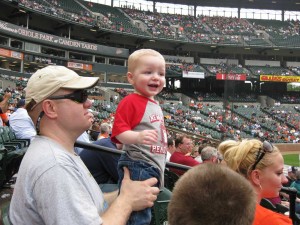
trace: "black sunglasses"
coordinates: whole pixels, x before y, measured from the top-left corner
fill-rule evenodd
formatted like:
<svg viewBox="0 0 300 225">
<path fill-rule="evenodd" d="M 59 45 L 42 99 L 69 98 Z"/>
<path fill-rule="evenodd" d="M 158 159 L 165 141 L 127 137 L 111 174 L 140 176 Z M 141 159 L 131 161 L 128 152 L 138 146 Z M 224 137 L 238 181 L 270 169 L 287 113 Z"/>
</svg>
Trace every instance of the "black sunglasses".
<svg viewBox="0 0 300 225">
<path fill-rule="evenodd" d="M 53 100 L 65 99 L 69 99 L 75 102 L 79 103 L 83 103 L 87 101 L 88 97 L 88 95 L 87 90 L 78 90 L 66 95 L 54 96 L 48 98 L 48 99 Z"/>
<path fill-rule="evenodd" d="M 262 159 L 267 152 L 269 153 L 273 152 L 273 145 L 267 141 L 264 141 L 262 147 L 259 149 L 258 154 L 256 158 L 256 160 L 252 167 L 252 170 L 256 170 L 255 169 L 257 165 Z"/>
</svg>

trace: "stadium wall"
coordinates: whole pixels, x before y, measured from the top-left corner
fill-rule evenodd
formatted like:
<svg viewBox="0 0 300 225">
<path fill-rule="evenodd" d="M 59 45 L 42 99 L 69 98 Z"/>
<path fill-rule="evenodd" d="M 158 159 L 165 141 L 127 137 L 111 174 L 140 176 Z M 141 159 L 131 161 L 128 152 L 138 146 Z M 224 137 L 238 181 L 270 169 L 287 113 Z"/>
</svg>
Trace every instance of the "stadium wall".
<svg viewBox="0 0 300 225">
<path fill-rule="evenodd" d="M 277 147 L 278 147 L 282 154 L 300 154 L 300 145 L 299 143 L 289 144 L 281 143 L 283 144 L 273 144 Z"/>
</svg>

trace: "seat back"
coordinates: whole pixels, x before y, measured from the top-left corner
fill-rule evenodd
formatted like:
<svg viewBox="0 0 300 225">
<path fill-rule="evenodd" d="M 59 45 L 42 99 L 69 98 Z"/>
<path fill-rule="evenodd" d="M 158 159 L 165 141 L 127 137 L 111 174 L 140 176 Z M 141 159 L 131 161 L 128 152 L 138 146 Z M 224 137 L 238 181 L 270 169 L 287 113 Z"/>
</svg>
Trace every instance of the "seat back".
<svg viewBox="0 0 300 225">
<path fill-rule="evenodd" d="M 155 200 L 154 205 L 152 208 L 152 218 L 151 225 L 161 225 L 168 224 L 167 221 L 168 221 L 167 216 L 168 213 L 167 212 L 168 205 L 170 201 L 172 194 L 172 192 L 166 188 L 163 188 L 160 192 L 158 196 L 156 202 Z"/>
<path fill-rule="evenodd" d="M 179 178 L 179 176 L 173 172 L 167 169 L 165 169 L 164 176 L 164 181 L 165 185 L 164 186 L 171 191 L 172 191 L 175 185 L 175 184 Z"/>
<path fill-rule="evenodd" d="M 262 206 L 266 208 L 276 212 L 277 210 L 275 205 L 269 200 L 265 198 L 262 198 L 260 204 Z"/>
<path fill-rule="evenodd" d="M 8 201 L 8 202 L 4 204 L 1 208 L 1 221 L 3 225 L 12 225 L 12 224 L 9 219 L 9 211 L 10 201 Z"/>
<path fill-rule="evenodd" d="M 16 137 L 12 129 L 11 128 L 11 127 L 6 126 L 4 127 L 3 127 L 5 131 L 6 131 L 8 135 L 10 140 L 12 140 L 16 139 Z"/>
<path fill-rule="evenodd" d="M 0 134 L 4 142 L 9 142 L 10 140 L 8 134 L 4 128 L 5 127 L 0 127 Z"/>
<path fill-rule="evenodd" d="M 30 139 L 19 139 L 17 138 L 15 133 L 12 128 L 8 126 L 4 126 L 3 128 L 5 132 L 6 132 L 8 136 L 10 141 L 19 142 L 20 142 L 26 147 L 28 147 L 30 143 Z"/>
</svg>

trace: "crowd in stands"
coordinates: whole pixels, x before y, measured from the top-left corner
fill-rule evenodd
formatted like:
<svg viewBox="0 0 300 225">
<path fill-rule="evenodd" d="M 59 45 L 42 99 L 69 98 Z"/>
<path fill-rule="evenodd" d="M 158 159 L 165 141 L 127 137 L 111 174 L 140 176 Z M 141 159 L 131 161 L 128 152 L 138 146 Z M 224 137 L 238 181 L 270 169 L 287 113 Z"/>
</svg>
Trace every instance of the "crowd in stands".
<svg viewBox="0 0 300 225">
<path fill-rule="evenodd" d="M 247 66 L 247 67 L 251 72 L 252 74 L 256 76 L 263 75 L 274 75 L 289 76 L 293 76 L 295 75 L 291 70 L 283 68 L 284 67 L 276 67 L 268 65 L 264 65 L 266 66 Z"/>
<path fill-rule="evenodd" d="M 97 26 L 100 28 L 104 28 L 136 35 L 151 36 L 155 38 L 172 39 L 213 44 L 238 44 L 251 45 L 256 43 L 259 45 L 269 45 L 269 42 L 265 41 L 256 31 L 263 31 L 270 33 L 270 40 L 273 44 L 281 46 L 299 45 L 299 21 L 277 21 L 233 18 L 216 16 L 211 17 L 205 16 L 199 16 L 195 17 L 182 15 L 155 13 L 148 11 L 142 11 L 128 5 L 125 5 L 118 9 L 105 5 L 81 1 L 78 3 L 71 4 L 68 0 L 66 3 L 56 0 L 49 2 L 37 0 L 18 0 L 24 7 L 45 13 L 75 22 L 91 26 Z M 139 21 L 145 25 L 146 29 L 142 28 L 143 26 L 136 26 L 133 21 Z M 99 17 L 95 16 L 94 13 L 101 13 Z"/>
<path fill-rule="evenodd" d="M 249 21 L 252 22 L 253 27 L 257 30 L 263 30 L 271 34 L 272 35 L 279 35 L 283 37 L 284 38 L 286 38 L 290 36 L 295 36 L 295 35 L 299 36 L 299 25 L 298 27 L 299 21 L 294 21 L 294 23 L 293 23 L 290 21 L 279 21 L 259 20 L 253 19 Z"/>
<path fill-rule="evenodd" d="M 75 22 L 80 23 L 87 25 L 94 25 L 96 16 L 95 16 L 88 11 L 83 8 L 80 9 L 80 11 L 77 11 L 75 6 L 75 10 L 71 10 L 74 5 L 73 6 L 69 5 L 69 7 L 65 8 L 59 0 L 53 0 L 48 3 L 49 2 L 42 1 L 36 0 L 38 1 L 24 0 L 18 0 L 20 4 L 25 6 L 27 8 L 49 14 L 53 16 L 57 16 L 63 19 L 67 19 Z"/>
<path fill-rule="evenodd" d="M 255 137 L 264 140 L 268 140 L 272 142 L 287 143 L 297 143 L 300 141 L 299 128 L 299 111 L 292 106 L 285 106 L 277 105 L 269 108 L 261 109 L 256 105 L 252 104 L 239 105 L 235 105 L 229 110 L 224 110 L 223 107 L 215 105 L 212 103 L 199 102 L 192 100 L 189 108 L 183 105 L 163 104 L 162 106 L 165 111 L 166 124 L 192 133 L 201 135 L 212 138 L 232 138 L 238 140 L 245 138 Z"/>
<path fill-rule="evenodd" d="M 161 102 L 168 101 L 172 101 L 176 103 L 162 104 L 165 114 L 166 122 L 169 126 L 173 126 L 197 134 L 215 138 L 228 137 L 232 137 L 238 139 L 245 137 L 257 137 L 266 139 L 275 142 L 299 142 L 299 126 L 300 110 L 293 105 L 289 106 L 284 106 L 279 103 L 295 104 L 300 101 L 298 95 L 284 95 L 278 98 L 275 95 L 276 103 L 273 107 L 267 107 L 261 110 L 257 105 L 253 104 L 257 99 L 249 94 L 235 94 L 235 97 L 229 98 L 235 102 L 243 102 L 246 104 L 241 106 L 233 105 L 228 108 L 232 110 L 225 113 L 223 108 L 214 104 L 213 102 L 220 102 L 224 98 L 213 93 L 204 93 L 195 91 L 189 106 L 184 106 L 178 97 L 169 89 L 164 89 L 158 96 Z M 93 109 L 97 114 L 98 120 L 106 119 L 109 122 L 113 121 L 116 108 L 114 97 L 112 94 L 112 101 L 93 100 L 94 104 Z M 22 89 L 12 90 L 13 94 L 12 103 L 16 104 L 22 93 L 23 85 L 21 85 Z M 133 92 L 120 88 L 115 88 L 116 96 L 124 97 Z M 93 91 L 88 94 L 94 96 Z M 222 122 L 222 128 L 218 125 Z M 15 107 L 11 104 L 11 108 Z"/>
<path fill-rule="evenodd" d="M 204 17 L 203 16 L 202 21 L 208 24 L 212 30 L 216 33 L 226 35 L 245 35 L 250 36 L 248 35 L 253 35 L 255 31 L 252 26 L 247 20 L 243 19 L 233 18 L 229 18 L 217 16 L 213 16 L 215 17 Z"/>
<path fill-rule="evenodd" d="M 123 97 L 124 97 L 128 95 L 128 91 L 123 88 L 115 88 L 114 91 L 121 95 Z"/>
<path fill-rule="evenodd" d="M 153 13 L 149 11 L 146 12 L 128 8 L 125 8 L 124 11 L 125 12 L 131 17 L 135 20 L 139 20 L 144 22 L 147 27 L 148 32 L 149 32 L 155 37 L 160 38 L 164 38 L 175 39 L 176 37 L 176 32 L 172 29 L 168 20 L 162 15 L 157 13 Z"/>
<path fill-rule="evenodd" d="M 161 97 L 166 100 L 174 100 L 179 101 L 179 97 L 176 96 L 172 90 L 166 89 L 164 89 L 160 92 L 159 97 Z"/>
<path fill-rule="evenodd" d="M 295 74 L 300 75 L 300 67 L 290 67 L 289 70 L 290 70 L 295 73 Z"/>
<path fill-rule="evenodd" d="M 108 201 L 109 206 L 104 201 L 107 197 L 104 190 L 110 192 L 118 188 L 117 182 L 118 178 L 116 170 L 118 158 L 105 155 L 84 149 L 78 153 L 96 180 L 95 182 L 88 171 L 82 167 L 80 158 L 73 154 L 73 146 L 77 136 L 81 135 L 90 127 L 89 134 L 93 136 L 94 144 L 115 149 L 120 148 L 112 142 L 110 135 L 115 126 L 115 118 L 114 109 L 108 118 L 91 121 L 93 110 L 83 114 L 82 109 L 92 108 L 92 102 L 83 94 L 81 89 L 75 91 L 63 86 L 60 81 L 61 89 L 55 83 L 40 81 L 38 72 L 29 79 L 37 79 L 36 82 L 42 82 L 37 86 L 43 90 L 51 84 L 52 88 L 48 92 L 36 93 L 35 88 L 29 80 L 27 88 L 33 92 L 26 92 L 26 101 L 33 99 L 26 106 L 33 122 L 30 127 L 36 126 L 37 133 L 42 135 L 35 136 L 24 157 L 22 162 L 10 207 L 10 218 L 19 224 L 26 224 L 32 216 L 41 221 L 51 221 L 55 218 L 65 222 L 66 219 L 62 212 L 67 209 L 74 213 L 73 209 L 77 207 L 95 207 L 95 211 L 90 213 L 91 219 L 76 210 L 76 220 L 84 221 L 90 219 L 99 220 L 99 214 L 103 221 L 114 221 L 118 219 L 123 222 L 127 220 L 133 209 L 141 210 L 152 206 L 159 192 L 154 186 L 158 179 L 149 179 L 132 183 L 132 175 L 125 169 L 120 195 L 114 192 L 118 205 Z M 236 192 L 240 189 L 242 196 L 230 203 L 239 209 L 242 201 L 249 209 L 247 217 L 242 217 L 243 224 L 258 224 L 266 219 L 281 221 L 281 224 L 292 224 L 287 216 L 276 214 L 258 205 L 257 199 L 280 196 L 278 186 L 287 182 L 283 172 L 283 160 L 279 150 L 268 142 L 262 140 L 267 139 L 275 143 L 277 136 L 272 139 L 268 137 L 262 128 L 267 129 L 265 125 L 269 122 L 276 121 L 269 129 L 269 133 L 298 137 L 300 132 L 296 129 L 292 132 L 289 126 L 277 121 L 276 116 L 280 115 L 283 118 L 293 117 L 294 121 L 299 121 L 296 111 L 281 110 L 282 105 L 277 105 L 270 109 L 270 114 L 264 113 L 255 105 L 236 105 L 225 110 L 217 105 L 191 100 L 189 107 L 181 103 L 170 104 L 168 111 L 164 110 L 164 118 L 166 123 L 170 120 L 181 119 L 177 122 L 188 131 L 190 127 L 193 134 L 197 134 L 196 116 L 201 119 L 203 124 L 214 124 L 207 133 L 200 133 L 207 138 L 196 140 L 188 135 L 167 131 L 165 135 L 168 139 L 170 162 L 177 163 L 195 168 L 186 173 L 182 170 L 170 169 L 174 173 L 181 177 L 174 188 L 174 198 L 170 204 L 169 213 L 170 222 L 175 215 L 172 210 L 180 205 L 186 195 L 179 191 L 181 186 L 193 184 L 184 180 L 196 179 L 205 174 L 198 173 L 198 168 L 203 172 L 207 167 L 215 176 L 206 176 L 202 189 L 207 186 L 206 182 L 214 185 L 221 173 L 224 180 L 219 180 L 220 184 L 226 182 L 236 182 L 240 184 L 226 189 L 221 185 L 215 188 L 221 193 L 231 191 Z M 52 193 L 51 202 L 47 196 L 34 193 L 30 196 L 47 207 L 39 207 L 31 205 L 30 210 L 26 210 L 28 200 L 23 193 L 27 192 L 26 188 L 40 190 L 36 193 L 42 193 L 46 190 Z M 211 142 L 207 139 L 213 130 L 228 135 L 225 139 L 230 138 L 231 140 L 221 140 L 220 145 Z M 236 217 L 228 212 L 229 208 L 225 207 L 224 215 L 228 224 L 240 224 L 241 216 Z M 201 219 L 193 216 L 185 216 L 186 212 L 179 218 L 188 221 L 211 221 L 204 219 L 207 212 L 203 211 Z M 37 177 L 31 176 L 34 180 L 38 178 L 33 188 L 26 178 L 27 171 L 32 171 L 41 173 Z M 131 205 L 126 213 L 116 216 L 105 212 L 120 211 L 120 204 L 126 206 L 129 200 Z M 51 166 L 58 162 L 53 158 L 57 158 L 73 165 L 62 170 Z M 78 192 L 87 197 L 91 192 L 94 200 L 104 207 L 99 209 L 86 197 L 82 200 L 77 198 Z M 116 100 L 112 98 L 100 107 L 98 113 L 112 108 Z M 62 174 L 67 182 L 55 182 L 50 191 L 48 187 L 48 183 L 58 178 L 57 174 Z M 99 78 L 93 77 L 88 86 L 84 86 L 85 82 L 77 82 L 78 86 L 84 89 L 95 85 Z M 19 108 L 12 115 L 17 115 L 19 110 L 25 106 L 25 99 L 18 99 L 18 104 L 10 103 Z M 232 196 L 222 194 L 218 200 L 224 206 Z M 143 204 L 137 203 L 148 197 L 149 192 L 156 197 L 151 201 Z M 249 140 L 242 140 L 240 134 L 249 128 Z M 49 104 L 53 104 L 55 109 L 61 108 L 53 119 Z M 239 108 L 247 109 L 250 118 L 244 113 L 245 118 L 240 116 Z M 61 210 L 49 210 L 58 200 Z M 227 169 L 216 165 L 223 160 L 228 165 Z M 55 193 L 66 194 L 64 190 L 68 190 L 68 198 L 62 198 Z M 207 203 L 195 201 L 196 205 L 206 204 L 212 204 L 212 208 L 216 206 L 205 199 Z M 70 191 L 70 187 L 74 188 L 75 183 L 80 183 L 75 192 Z M 45 166 L 52 173 L 42 173 Z M 252 176 L 258 172 L 262 178 L 258 179 Z M 64 74 L 74 73 L 65 67 Z M 35 216 L 39 211 L 44 212 L 42 217 Z M 82 174 L 83 178 L 73 178 L 78 173 Z M 54 87 L 58 90 L 56 94 L 50 93 Z M 63 127 L 69 127 L 73 132 L 69 133 Z M 76 168 L 77 173 L 70 173 L 71 168 Z M 280 171 L 280 175 L 270 176 L 276 171 Z M 115 88 L 119 95 L 124 90 Z M 87 191 L 84 184 L 88 184 L 91 190 Z M 89 123 L 83 115 L 89 114 Z M 67 113 L 62 113 L 68 108 L 73 108 Z M 131 112 L 124 110 L 120 116 Z M 82 123 L 73 123 L 73 118 Z M 64 100 L 65 105 L 56 100 Z M 39 182 L 39 178 L 44 180 L 49 182 Z M 233 124 L 226 123 L 230 118 Z M 71 216 L 67 221 L 73 221 Z M 36 161 L 32 167 L 32 160 Z M 166 89 L 163 94 L 169 93 Z M 295 141 L 291 139 L 284 142 Z M 246 212 L 244 207 L 241 212 Z M 80 91 L 80 95 L 74 94 Z M 59 137 L 63 133 L 64 138 Z M 140 195 L 135 197 L 136 192 Z"/>
<path fill-rule="evenodd" d="M 171 91 L 165 89 L 158 96 L 168 100 L 179 101 L 162 107 L 166 126 L 175 126 L 183 131 L 187 131 L 204 136 L 206 138 L 194 142 L 190 136 L 182 136 L 168 130 L 166 136 L 170 139 L 174 139 L 174 151 L 170 153 L 170 162 L 180 163 L 189 166 L 196 166 L 202 163 L 219 163 L 222 159 L 227 163 L 228 167 L 244 176 L 250 183 L 246 182 L 230 170 L 217 167 L 218 171 L 211 169 L 209 164 L 207 172 L 211 171 L 216 176 L 204 176 L 202 180 L 207 178 L 210 185 L 212 180 L 214 185 L 219 181 L 219 185 L 215 188 L 224 192 L 218 201 L 223 203 L 224 213 L 227 217 L 220 217 L 231 225 L 238 224 L 255 224 L 264 223 L 266 219 L 281 221 L 281 224 L 292 224 L 288 218 L 268 211 L 256 204 L 257 198 L 270 197 L 264 193 L 279 194 L 278 186 L 287 181 L 283 174 L 283 160 L 277 148 L 267 143 L 261 141 L 279 142 L 296 143 L 300 142 L 299 122 L 300 112 L 297 108 L 283 108 L 280 104 L 268 109 L 263 110 L 253 104 L 237 105 L 224 109 L 212 103 L 204 103 L 204 98 L 209 98 L 216 95 L 196 93 L 197 97 L 191 101 L 189 106 L 184 106 L 178 97 Z M 99 180 L 95 183 L 90 174 L 81 164 L 80 158 L 74 155 L 73 148 L 75 137 L 86 130 L 90 124 L 94 133 L 94 140 L 103 139 L 94 143 L 104 146 L 111 141 L 110 134 L 114 121 L 117 100 L 113 98 L 108 101 L 103 101 L 95 108 L 98 115 L 104 111 L 108 113 L 105 117 L 97 119 L 91 124 L 91 115 L 87 126 L 80 105 L 85 109 L 92 107 L 92 101 L 81 99 L 85 96 L 81 91 L 79 97 L 69 90 L 62 90 L 54 85 L 60 95 L 56 96 L 46 93 L 40 100 L 31 104 L 38 104 L 44 101 L 59 108 L 57 116 L 53 119 L 51 109 L 45 104 L 41 107 L 30 108 L 31 114 L 38 132 L 42 132 L 47 138 L 38 137 L 24 160 L 24 165 L 20 172 L 20 178 L 17 184 L 11 206 L 11 217 L 14 222 L 20 224 L 25 224 L 29 221 L 20 219 L 23 215 L 27 220 L 51 221 L 55 219 L 72 224 L 79 219 L 82 224 L 89 219 L 99 222 L 99 213 L 101 216 L 100 220 L 125 223 L 132 211 L 151 207 L 159 191 L 154 186 L 158 179 L 150 179 L 133 183 L 127 169 L 124 170 L 124 178 L 119 196 L 115 193 L 115 204 L 107 199 L 96 185 L 102 183 L 117 182 L 118 178 L 113 179 Z M 51 157 L 52 149 L 56 148 L 60 150 L 57 156 L 65 160 L 70 158 L 71 164 L 83 175 L 75 179 L 70 174 L 69 169 L 55 171 L 56 168 L 50 167 L 54 170 L 50 175 L 40 174 L 42 182 L 37 181 L 34 188 L 26 178 L 27 173 L 26 166 L 30 170 L 35 167 L 35 172 L 43 173 L 41 169 L 50 162 L 45 157 L 45 152 L 53 164 L 58 163 Z M 160 16 L 149 13 L 152 23 L 159 30 L 153 29 L 149 31 L 157 36 L 168 37 L 177 36 L 184 37 L 184 28 L 179 33 L 169 28 L 179 22 L 176 18 L 166 16 L 167 20 L 163 20 Z M 174 191 L 178 199 L 174 198 L 173 206 L 178 207 L 183 196 L 179 185 L 190 184 L 183 179 L 195 179 L 202 174 L 195 169 L 188 173 L 173 171 L 183 177 L 178 183 Z M 228 185 L 234 182 L 241 182 L 229 190 L 240 194 L 240 198 L 235 198 L 233 202 L 236 210 L 241 209 L 240 214 L 228 213 L 229 207 L 224 207 L 230 197 L 235 195 L 228 194 Z M 222 142 L 218 149 L 214 148 L 204 148 L 204 142 L 211 138 L 222 139 L 230 138 L 235 140 Z M 251 26 L 245 26 L 246 21 L 235 20 L 226 22 L 230 25 L 224 28 L 228 34 L 232 32 L 232 26 L 244 25 L 246 29 L 245 33 L 251 33 Z M 229 71 L 225 64 L 214 66 L 209 65 L 207 69 L 213 71 Z M 25 193 L 31 193 L 31 198 L 42 204 L 42 210 L 26 200 Z M 198 65 L 187 63 L 182 63 L 182 70 L 197 71 Z M 215 38 L 215 42 L 224 42 L 228 38 L 230 43 L 238 42 L 239 38 L 233 35 L 224 39 Z M 74 21 L 79 22 L 89 14 L 69 14 Z M 28 7 L 45 10 L 41 4 L 30 5 L 27 1 L 19 0 Z M 128 96 L 128 92 L 120 87 L 114 90 L 122 97 Z M 24 102 L 14 101 L 10 103 L 11 110 L 15 105 L 19 109 L 24 106 Z M 247 207 L 249 215 L 241 217 L 245 210 L 239 207 L 242 200 Z M 170 222 L 174 216 L 174 223 L 182 224 L 176 217 L 176 212 L 170 211 Z M 66 98 L 72 99 L 67 106 L 55 102 Z M 52 194 L 50 201 L 48 195 L 38 195 L 30 190 L 45 193 L 45 189 Z M 55 182 L 63 171 L 67 182 Z M 259 180 L 243 171 L 249 171 L 253 175 L 258 173 L 265 179 Z M 75 215 L 66 219 L 64 213 L 69 210 Z M 293 102 L 298 98 L 293 96 L 283 96 Z M 216 34 L 220 24 L 216 26 L 209 26 Z M 221 23 L 221 19 L 210 20 L 211 24 Z M 90 213 L 89 218 L 81 213 L 88 209 Z M 49 84 L 44 83 L 37 88 L 46 89 Z M 225 192 L 222 186 L 226 180 L 229 178 Z M 59 1 L 52 1 L 57 8 L 61 7 Z M 186 217 L 187 221 L 191 221 L 195 214 Z M 44 143 L 51 147 L 40 150 Z M 281 70 L 280 74 L 289 75 L 288 71 Z M 269 164 L 268 159 L 276 166 L 276 170 Z M 245 137 L 258 139 L 241 141 Z M 94 85 L 84 86 L 80 83 L 80 87 L 84 89 Z M 85 198 L 78 200 L 78 192 Z M 62 127 L 68 127 L 73 132 L 68 132 Z M 53 210 L 52 205 L 57 205 L 59 210 Z M 71 109 L 69 114 L 63 113 L 66 109 Z M 29 206 L 30 210 L 23 210 L 23 206 Z M 275 178 L 271 176 L 271 172 L 278 174 Z M 56 15 L 64 11 L 50 12 Z M 85 191 L 85 183 L 91 190 Z M 48 184 L 54 183 L 50 191 Z M 73 123 L 74 119 L 83 123 Z M 241 98 L 253 98 L 248 95 Z M 208 220 L 204 220 L 204 224 L 209 224 Z M 216 180 L 218 176 L 225 179 Z M 194 201 L 199 205 L 205 203 Z M 209 23 L 207 21 L 202 18 L 202 22 Z M 96 203 L 92 203 L 89 199 L 93 199 Z M 14 89 L 8 91 L 17 93 Z M 84 114 L 92 115 L 90 111 Z M 212 203 L 206 200 L 206 205 Z M 76 211 L 77 207 L 83 210 Z M 180 219 L 186 218 L 183 214 Z M 64 153 L 69 150 L 71 154 Z M 219 151 L 223 157 L 218 156 Z M 66 198 L 61 198 L 61 193 Z M 218 216 L 223 215 L 218 211 Z M 239 162 L 233 162 L 238 158 Z M 43 217 L 38 216 L 40 212 Z M 33 90 L 32 95 L 36 94 Z"/>
<path fill-rule="evenodd" d="M 251 73 L 245 68 L 243 68 L 243 66 L 239 64 L 237 65 L 231 64 L 233 65 L 228 65 L 225 63 L 219 63 L 221 64 L 213 65 L 206 64 L 202 65 L 212 74 L 215 75 L 217 73 L 229 73 L 240 74 L 244 74 L 248 75 Z"/>
</svg>

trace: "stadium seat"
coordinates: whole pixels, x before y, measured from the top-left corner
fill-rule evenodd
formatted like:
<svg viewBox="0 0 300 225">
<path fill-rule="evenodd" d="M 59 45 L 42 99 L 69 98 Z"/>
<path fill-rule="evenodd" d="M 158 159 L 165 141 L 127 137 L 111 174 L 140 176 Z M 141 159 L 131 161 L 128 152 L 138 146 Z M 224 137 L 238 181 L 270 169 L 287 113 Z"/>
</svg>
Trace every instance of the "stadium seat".
<svg viewBox="0 0 300 225">
<path fill-rule="evenodd" d="M 0 127 L 0 135 L 3 142 L 4 146 L 14 146 L 19 149 L 21 149 L 26 146 L 25 145 L 23 142 L 14 141 L 10 141 L 10 139 L 7 132 L 5 131 L 4 127 Z"/>
<path fill-rule="evenodd" d="M 285 206 L 280 204 L 276 204 L 276 206 L 275 204 L 277 212 L 284 214 L 285 213 L 289 211 L 289 208 Z"/>
<path fill-rule="evenodd" d="M 10 143 L 8 144 L 4 143 L 2 137 L 0 137 L 0 188 L 7 182 L 11 179 L 14 174 L 18 171 L 21 161 L 26 151 L 27 147 L 23 148 L 19 148 L 15 143 Z"/>
<path fill-rule="evenodd" d="M 158 194 L 157 200 L 156 200 L 152 209 L 152 220 L 150 224 L 153 225 L 162 225 L 167 223 L 167 211 L 168 205 L 170 201 L 172 194 L 172 192 L 166 188 L 163 188 L 159 195 Z"/>
<path fill-rule="evenodd" d="M 30 143 L 30 139 L 17 139 L 15 134 L 11 127 L 6 126 L 4 127 L 3 128 L 5 132 L 6 132 L 8 136 L 10 141 L 13 142 L 19 142 L 24 143 L 24 146 L 27 147 L 28 147 Z"/>
<path fill-rule="evenodd" d="M 283 214 L 289 211 L 289 208 L 283 205 L 279 204 L 274 205 L 270 200 L 263 198 L 260 203 L 260 205 L 266 208 L 279 213 Z"/>
<path fill-rule="evenodd" d="M 6 153 L 0 152 L 0 186 L 1 188 L 4 184 L 6 180 L 5 172 L 3 168 L 3 162 L 4 154 Z"/>
<path fill-rule="evenodd" d="M 167 169 L 165 169 L 164 176 L 165 187 L 171 191 L 172 191 L 175 185 L 175 184 L 179 178 L 179 176 L 173 172 Z"/>
<path fill-rule="evenodd" d="M 6 203 L 1 207 L 1 219 L 2 225 L 12 225 L 12 224 L 9 219 L 9 211 L 10 201 Z"/>
<path fill-rule="evenodd" d="M 260 205 L 266 208 L 276 212 L 277 210 L 275 205 L 269 200 L 265 198 L 264 198 L 262 199 L 261 200 Z"/>
</svg>

